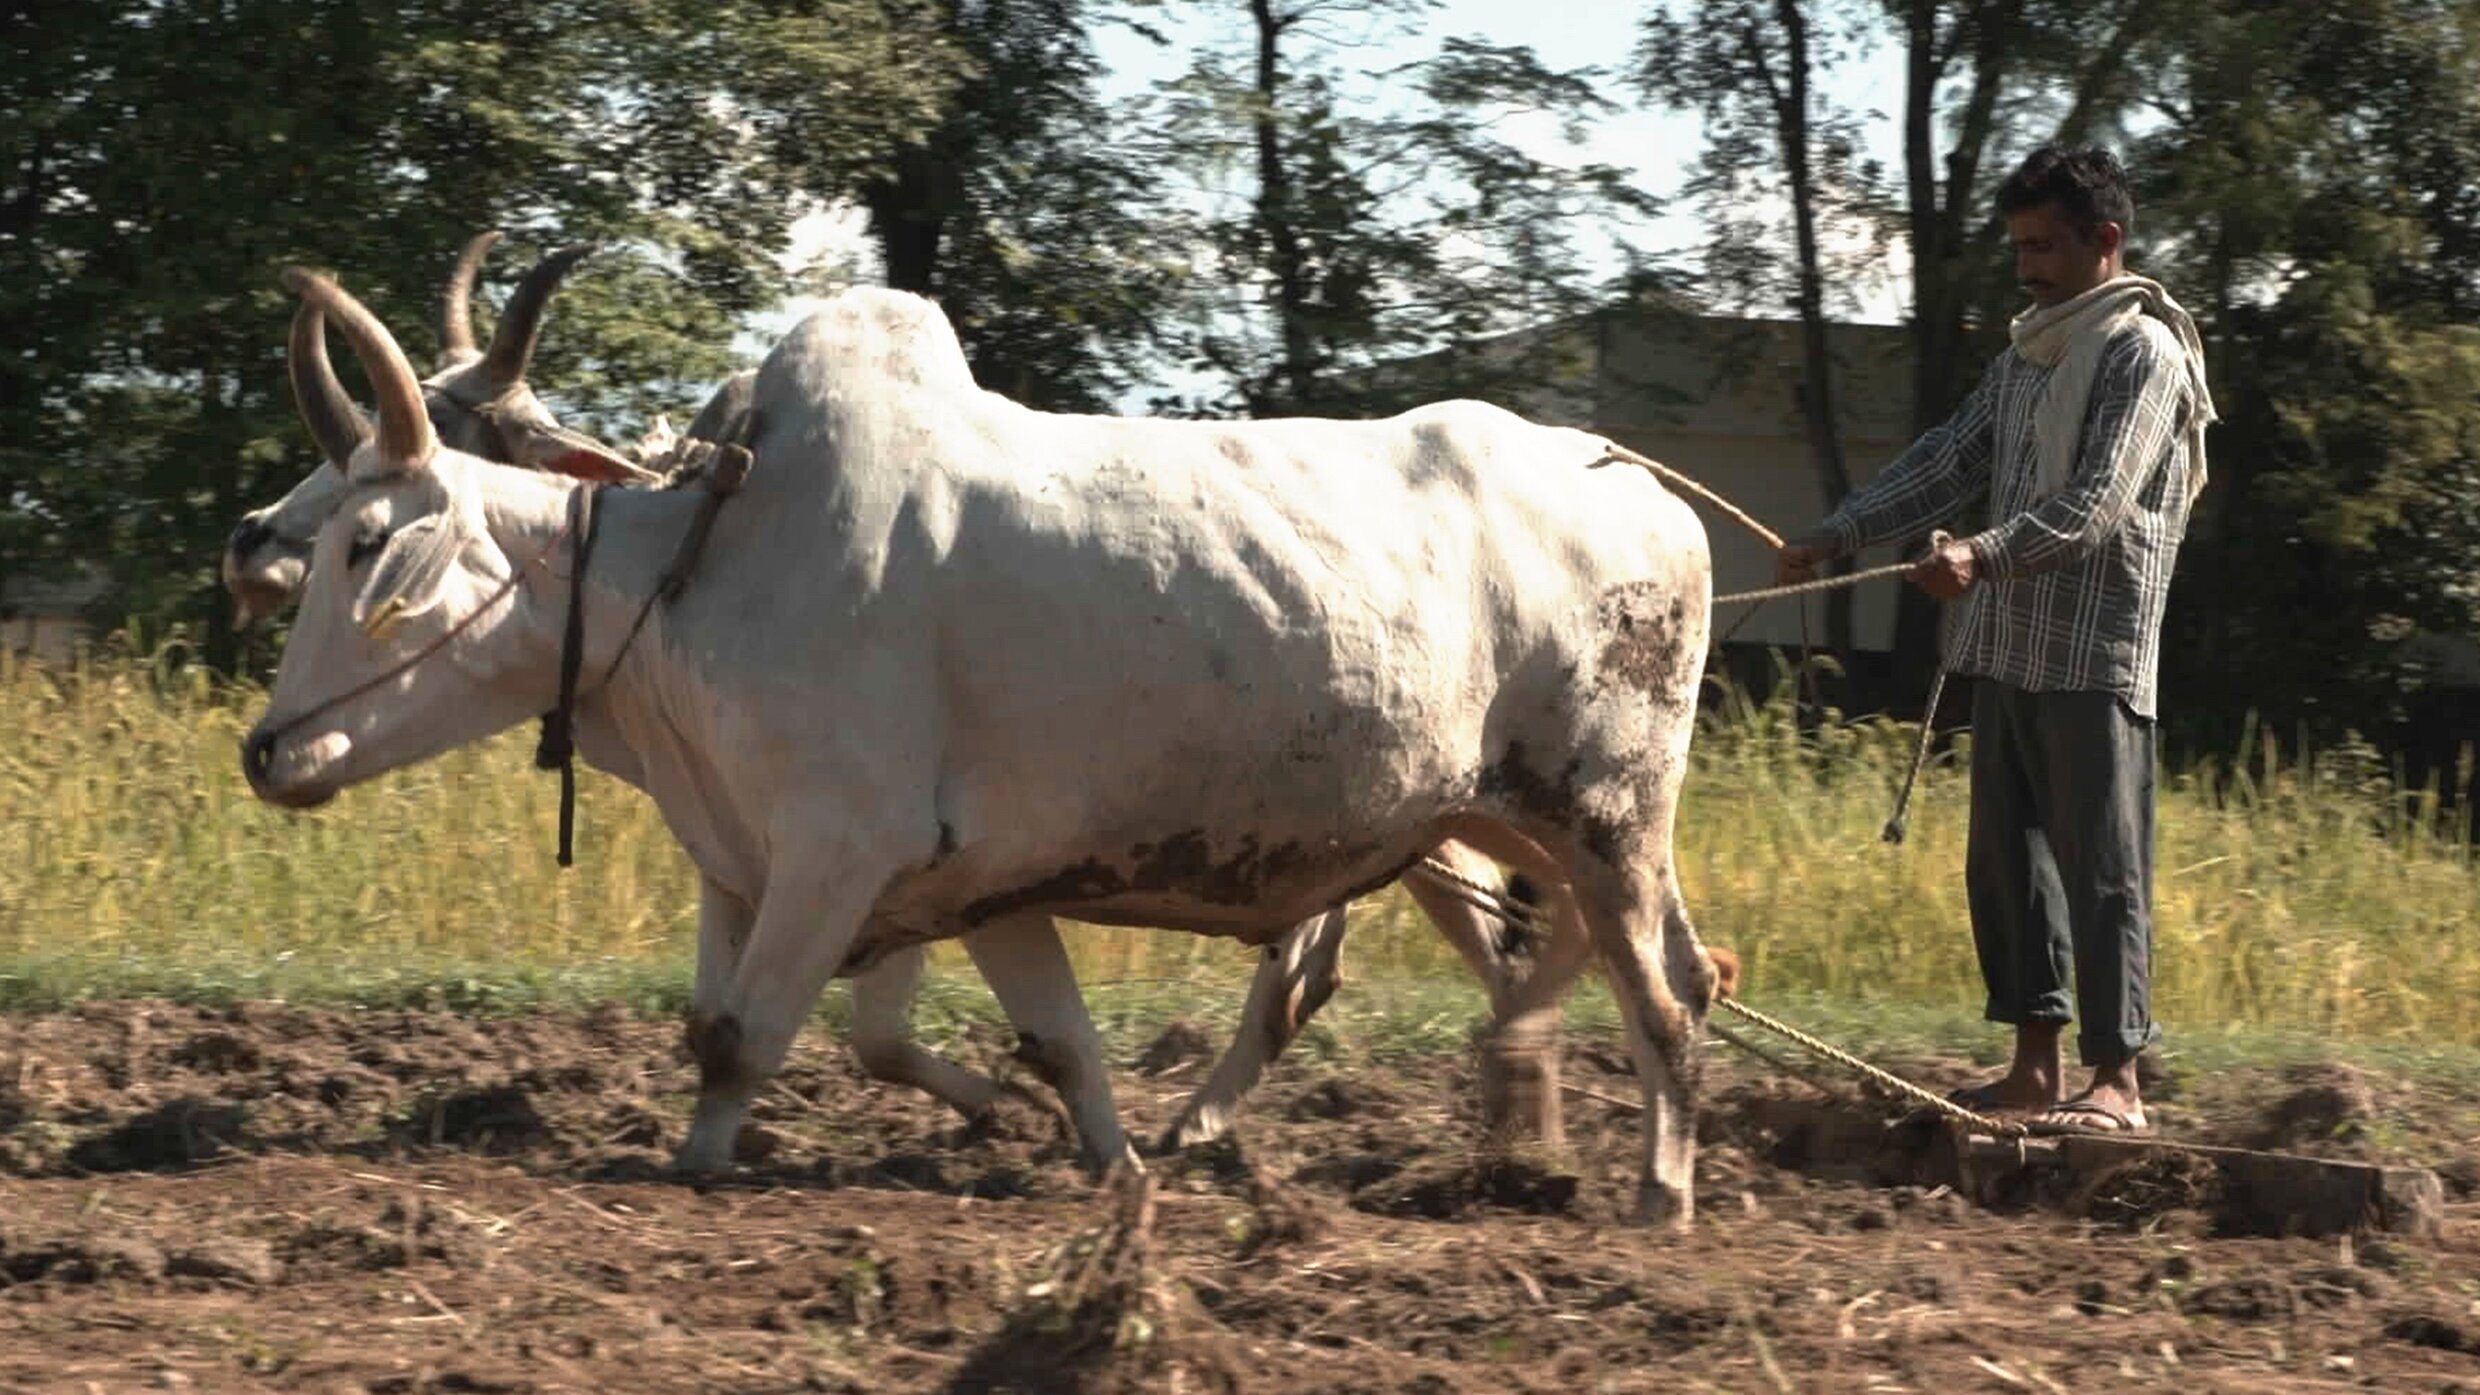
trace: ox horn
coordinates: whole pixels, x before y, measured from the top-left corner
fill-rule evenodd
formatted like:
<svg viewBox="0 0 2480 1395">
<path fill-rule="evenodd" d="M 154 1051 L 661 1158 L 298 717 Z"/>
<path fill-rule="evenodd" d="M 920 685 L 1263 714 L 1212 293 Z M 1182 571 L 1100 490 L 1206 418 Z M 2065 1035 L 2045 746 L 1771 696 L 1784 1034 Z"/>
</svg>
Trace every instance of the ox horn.
<svg viewBox="0 0 2480 1395">
<path fill-rule="evenodd" d="M 327 354 L 324 316 L 317 306 L 306 300 L 298 306 L 291 325 L 288 350 L 288 367 L 296 406 L 323 456 L 340 470 L 349 464 L 354 451 L 372 434 L 370 424 L 337 377 Z"/>
<path fill-rule="evenodd" d="M 494 386 L 504 390 L 523 380 L 535 350 L 542 319 L 551 295 L 571 268 L 594 249 L 590 244 L 575 244 L 550 253 L 528 271 L 511 294 L 482 361 L 485 375 Z"/>
<path fill-rule="evenodd" d="M 366 307 L 326 276 L 291 266 L 283 274 L 284 282 L 341 330 L 363 366 L 379 405 L 379 449 L 386 463 L 399 470 L 415 470 L 427 464 L 435 450 L 437 440 L 425 409 L 421 387 L 406 356 L 389 331 Z"/>
<path fill-rule="evenodd" d="M 444 354 L 451 365 L 470 361 L 481 356 L 473 337 L 469 304 L 480 265 L 503 234 L 494 228 L 477 234 L 462 249 L 444 289 L 440 315 L 440 335 Z"/>
</svg>

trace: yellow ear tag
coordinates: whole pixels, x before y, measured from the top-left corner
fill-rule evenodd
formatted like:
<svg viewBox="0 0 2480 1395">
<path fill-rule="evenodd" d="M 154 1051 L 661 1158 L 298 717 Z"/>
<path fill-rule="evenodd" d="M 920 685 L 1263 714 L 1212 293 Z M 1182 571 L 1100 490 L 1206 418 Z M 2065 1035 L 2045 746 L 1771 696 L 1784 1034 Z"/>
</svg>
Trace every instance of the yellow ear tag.
<svg viewBox="0 0 2480 1395">
<path fill-rule="evenodd" d="M 362 628 L 367 637 L 375 641 L 385 641 L 405 617 L 408 609 L 407 602 L 401 596 L 390 598 L 382 603 L 363 624 Z"/>
</svg>

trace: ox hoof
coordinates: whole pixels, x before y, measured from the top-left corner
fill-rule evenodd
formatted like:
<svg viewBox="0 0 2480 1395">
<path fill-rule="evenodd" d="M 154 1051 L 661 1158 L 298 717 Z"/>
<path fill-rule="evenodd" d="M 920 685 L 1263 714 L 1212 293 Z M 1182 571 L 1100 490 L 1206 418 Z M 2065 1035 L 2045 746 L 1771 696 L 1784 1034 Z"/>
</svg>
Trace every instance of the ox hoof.
<svg viewBox="0 0 2480 1395">
<path fill-rule="evenodd" d="M 1079 1166 L 1097 1185 L 1108 1187 L 1130 1178 L 1143 1178 L 1149 1171 L 1134 1148 L 1122 1139 L 1114 1154 L 1095 1149 L 1080 1149 Z"/>
<path fill-rule="evenodd" d="M 672 1160 L 671 1171 L 685 1177 L 711 1176 L 731 1171 L 735 1164 L 735 1153 L 741 1140 L 738 1132 L 720 1137 L 704 1136 L 693 1130 L 691 1135 L 676 1152 Z"/>
<path fill-rule="evenodd" d="M 1154 1150 L 1160 1156 L 1175 1155 L 1195 1146 L 1219 1141 L 1230 1132 L 1232 1120 L 1226 1111 L 1208 1108 L 1184 1112 L 1157 1140 Z"/>
<path fill-rule="evenodd" d="M 1648 1179 L 1639 1185 L 1635 1214 L 1637 1224 L 1648 1226 L 1668 1225 L 1673 1231 L 1686 1232 L 1692 1228 L 1694 1207 L 1692 1190 L 1674 1187 Z"/>
</svg>

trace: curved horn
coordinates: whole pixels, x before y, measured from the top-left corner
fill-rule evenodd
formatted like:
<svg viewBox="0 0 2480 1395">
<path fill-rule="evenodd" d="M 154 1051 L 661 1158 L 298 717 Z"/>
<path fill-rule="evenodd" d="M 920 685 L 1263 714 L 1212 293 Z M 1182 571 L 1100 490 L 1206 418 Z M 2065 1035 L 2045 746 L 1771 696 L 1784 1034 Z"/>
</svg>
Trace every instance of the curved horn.
<svg viewBox="0 0 2480 1395">
<path fill-rule="evenodd" d="M 426 412 L 422 390 L 406 356 L 386 327 L 366 308 L 326 276 L 289 266 L 283 274 L 284 283 L 340 329 L 362 364 L 379 403 L 379 453 L 390 466 L 400 470 L 416 470 L 427 464 L 436 448 L 436 437 Z"/>
<path fill-rule="evenodd" d="M 501 230 L 485 230 L 470 239 L 461 252 L 444 290 L 440 314 L 440 335 L 444 354 L 451 363 L 469 360 L 481 356 L 472 335 L 469 303 L 480 264 L 502 236 Z"/>
<path fill-rule="evenodd" d="M 504 389 L 522 381 L 534 352 L 542 318 L 552 293 L 574 265 L 594 249 L 590 244 L 576 244 L 550 253 L 528 271 L 513 292 L 496 326 L 482 363 L 486 377 L 496 386 Z"/>
<path fill-rule="evenodd" d="M 371 425 L 336 376 L 326 350 L 325 317 L 316 306 L 306 300 L 298 306 L 291 325 L 288 349 L 288 368 L 296 406 L 322 455 L 340 470 L 349 463 L 355 450 L 371 435 Z"/>
</svg>

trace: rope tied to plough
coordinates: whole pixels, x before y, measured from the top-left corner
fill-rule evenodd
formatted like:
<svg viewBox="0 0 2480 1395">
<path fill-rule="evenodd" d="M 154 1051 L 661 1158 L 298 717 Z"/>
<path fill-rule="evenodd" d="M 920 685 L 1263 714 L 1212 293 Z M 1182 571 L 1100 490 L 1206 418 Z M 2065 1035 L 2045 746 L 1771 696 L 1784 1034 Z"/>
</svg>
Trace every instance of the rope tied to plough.
<svg viewBox="0 0 2480 1395">
<path fill-rule="evenodd" d="M 1777 552 L 1785 546 L 1784 538 L 1717 493 L 1676 469 L 1613 442 L 1605 442 L 1606 453 L 1592 468 L 1615 462 L 1632 463 L 1704 500 L 1744 526 Z M 1930 754 L 1936 711 L 1951 669 L 1950 657 L 1942 653 L 1921 718 L 1918 741 L 1891 816 L 1881 829 L 1881 841 L 1900 845 L 1906 839 L 1909 801 Z M 1712 606 L 1746 603 L 1758 607 L 1769 601 L 1845 589 L 1876 580 L 1906 576 L 1915 570 L 1914 563 L 1895 563 L 1848 574 L 1712 597 Z M 1933 551 L 1950 540 L 1943 531 L 1932 531 L 1929 542 Z M 1722 637 L 1724 643 L 1755 613 L 1753 607 Z M 1806 666 L 1806 617 L 1803 609 L 1803 670 Z"/>
</svg>

